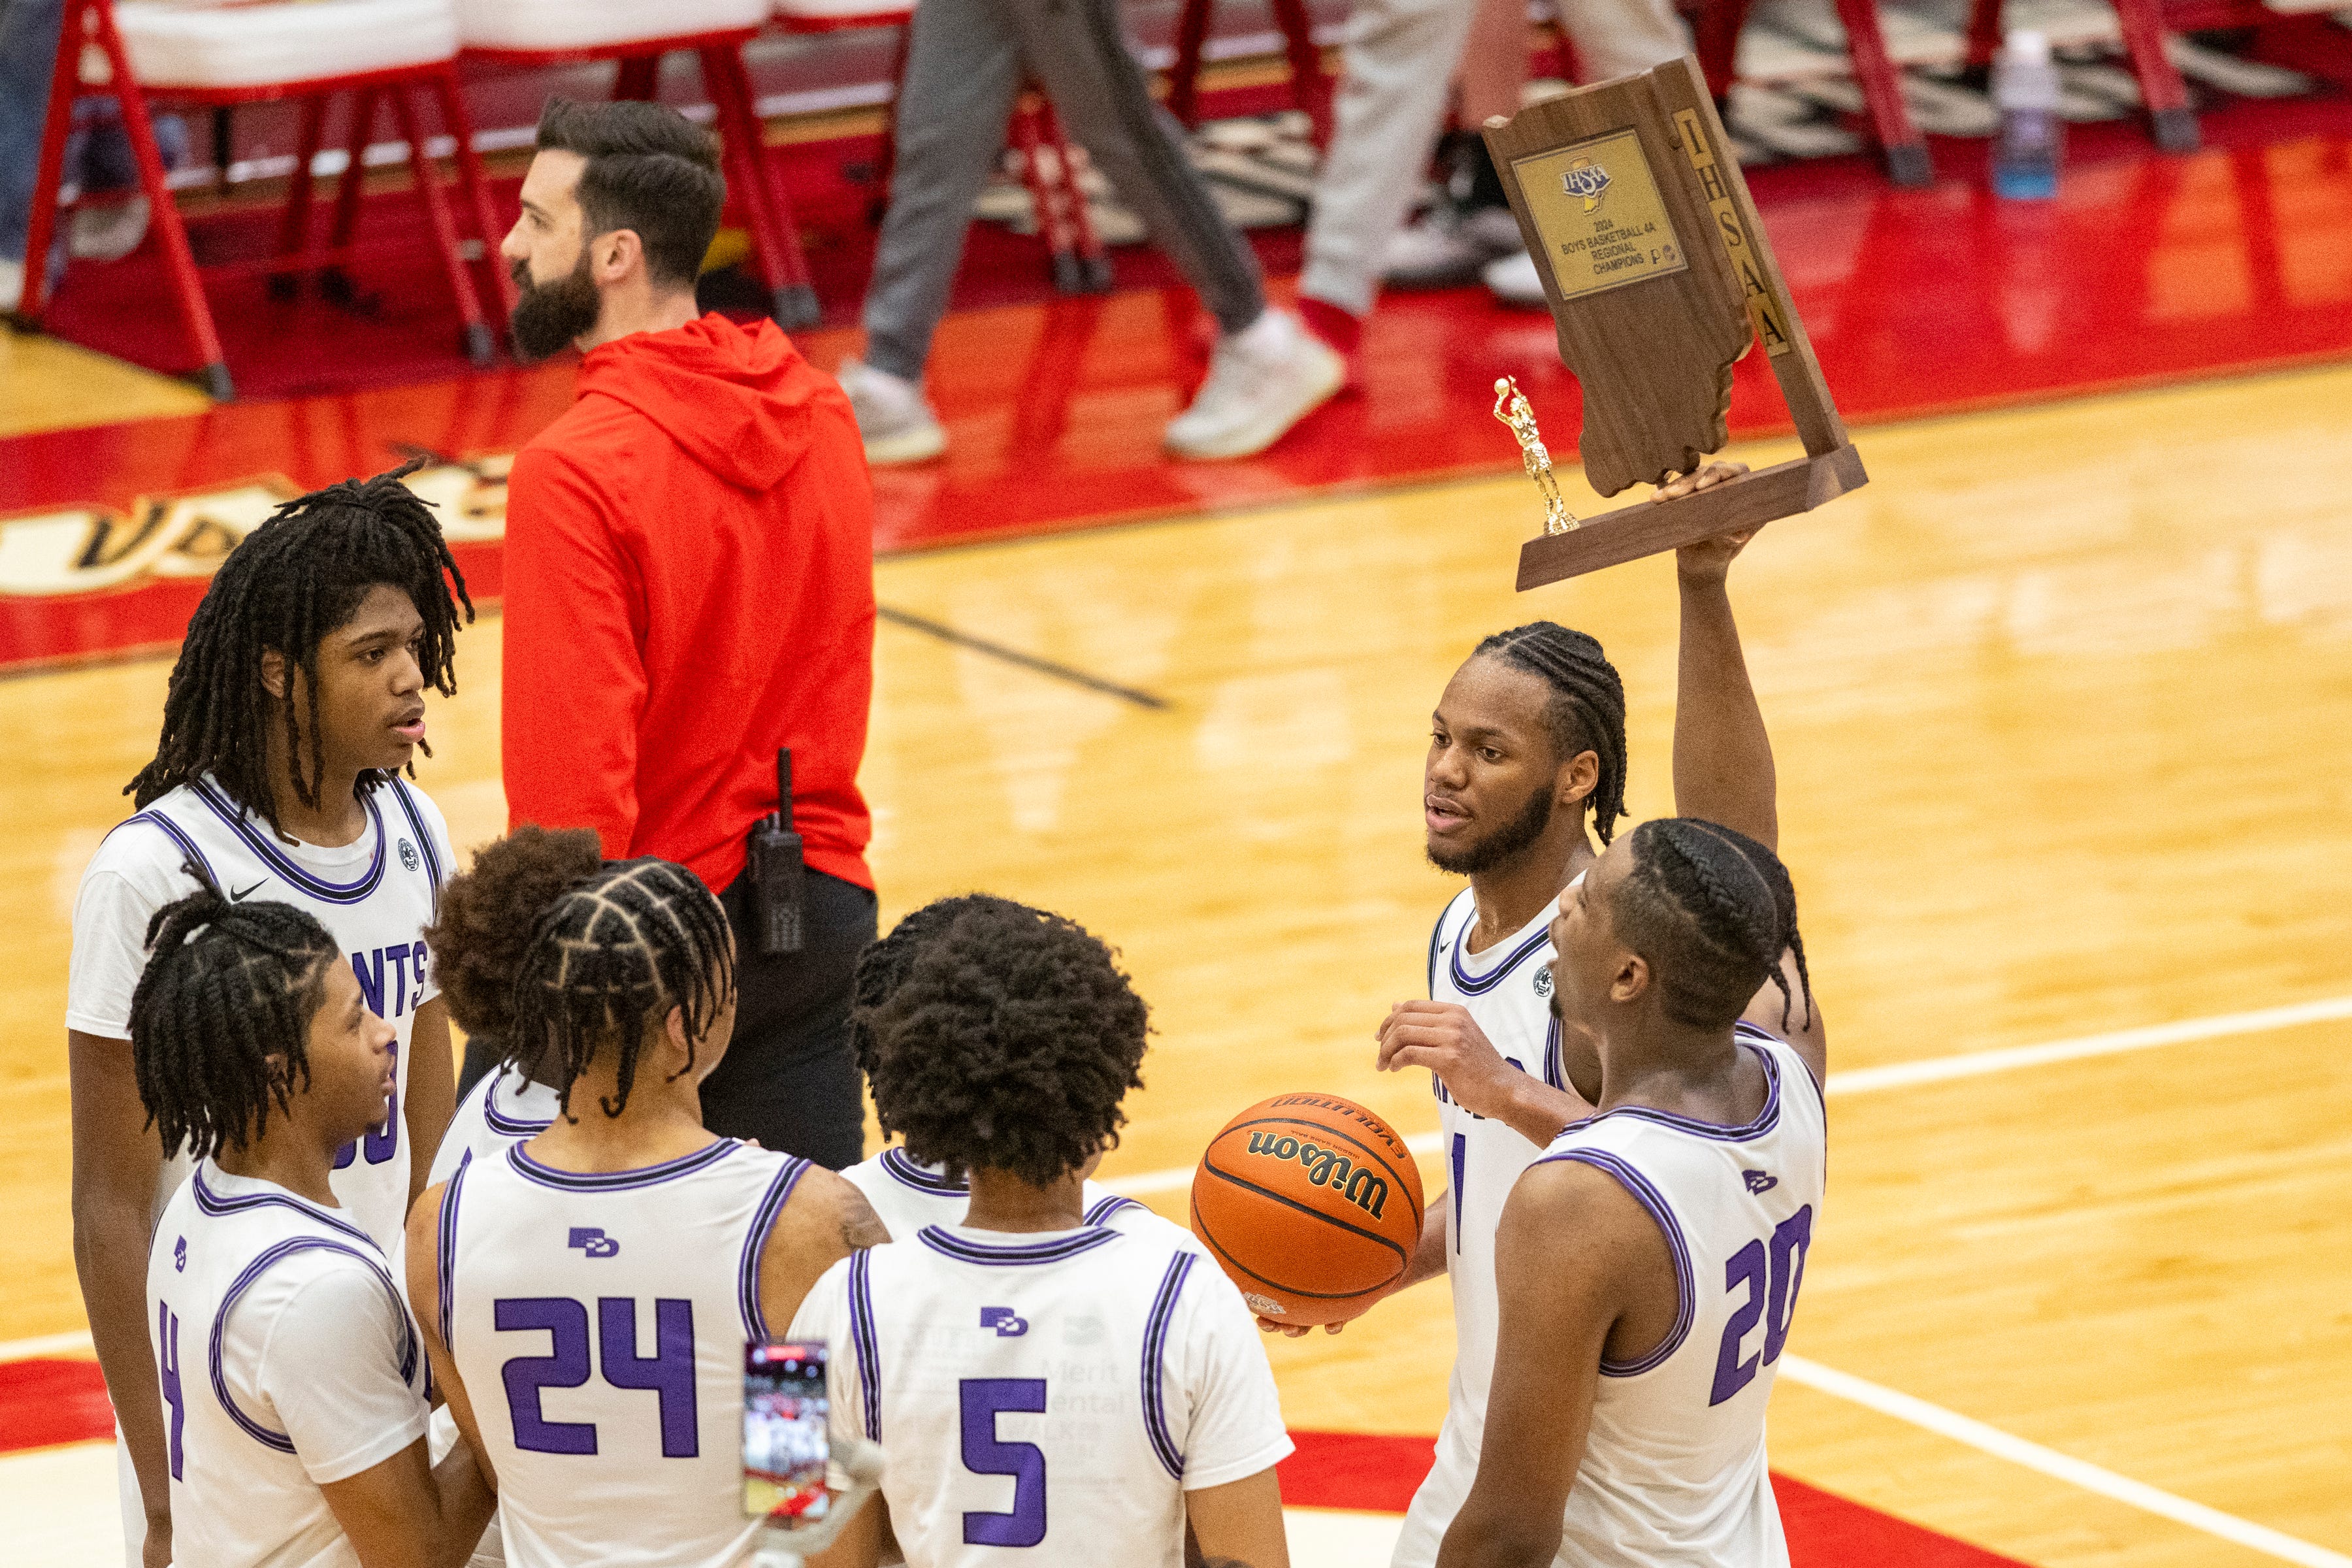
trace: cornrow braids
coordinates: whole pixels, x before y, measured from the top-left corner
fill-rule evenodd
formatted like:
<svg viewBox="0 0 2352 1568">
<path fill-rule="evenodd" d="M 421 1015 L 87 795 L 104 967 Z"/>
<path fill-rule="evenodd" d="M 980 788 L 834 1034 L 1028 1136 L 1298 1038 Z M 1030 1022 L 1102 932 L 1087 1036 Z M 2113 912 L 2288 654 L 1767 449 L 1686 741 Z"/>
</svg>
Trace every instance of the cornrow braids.
<svg viewBox="0 0 2352 1568">
<path fill-rule="evenodd" d="M 692 872 L 670 861 L 646 858 L 612 863 L 558 898 L 540 914 L 514 977 L 508 1057 L 535 1080 L 556 1088 L 567 1117 L 572 1086 L 607 1046 L 619 1053 L 614 1093 L 599 1100 L 607 1117 L 619 1117 L 627 1103 L 648 1031 L 657 1033 L 671 1008 L 683 1011 L 690 1070 L 694 1047 L 735 992 L 735 963 L 729 921 L 719 902 Z"/>
<path fill-rule="evenodd" d="M 149 921 L 145 942 L 151 955 L 134 990 L 130 1020 L 137 1091 L 167 1155 L 184 1145 L 194 1159 L 222 1149 L 241 1150 L 258 1133 L 271 1106 L 287 1110 L 296 1075 L 308 1086 L 307 1033 L 322 998 L 326 967 L 341 955 L 335 942 L 312 915 L 285 903 L 259 900 L 232 903 L 208 886 L 159 910 Z"/>
<path fill-rule="evenodd" d="M 1779 858 L 1759 843 L 1727 827 L 1689 817 L 1643 822 L 1632 835 L 1633 865 L 1615 895 L 1612 911 L 1621 938 L 1652 963 L 1667 1016 L 1696 1027 L 1729 1027 L 1768 978 L 1783 994 L 1782 1027 L 1787 1028 L 1795 1000 L 1780 961 L 1784 950 L 1794 955 L 1809 1024 L 1812 999 L 1791 882 Z"/>
<path fill-rule="evenodd" d="M 1595 637 L 1545 620 L 1518 626 L 1486 637 L 1472 656 L 1495 658 L 1544 679 L 1552 689 L 1545 718 L 1559 756 L 1564 760 L 1590 749 L 1599 760 L 1598 779 L 1590 798 L 1595 833 L 1604 846 L 1611 842 L 1617 821 L 1623 816 L 1627 760 L 1624 692 L 1622 679 Z"/>
<path fill-rule="evenodd" d="M 541 914 L 557 898 L 593 878 L 604 865 L 597 834 L 587 827 L 551 831 L 528 823 L 478 850 L 470 868 L 443 887 L 436 917 L 421 932 L 432 953 L 433 970 L 452 1019 L 467 1033 L 504 1044 L 513 1038 L 514 983 Z"/>
<path fill-rule="evenodd" d="M 950 928 L 960 915 L 971 910 L 1027 910 L 1026 907 L 992 895 L 975 893 L 939 899 L 904 916 L 888 934 L 869 944 L 860 954 L 856 966 L 849 1027 L 854 1057 L 861 1074 L 870 1078 L 874 1070 L 875 1040 L 870 1013 L 887 1004 L 911 969 L 917 956 L 930 941 Z"/>
<path fill-rule="evenodd" d="M 427 504 L 400 481 L 427 460 L 422 457 L 367 480 L 348 480 L 286 502 L 229 552 L 192 617 L 170 679 L 156 754 L 124 788 L 141 808 L 173 789 L 210 773 L 236 802 L 278 827 L 264 737 L 273 721 L 283 728 L 295 795 L 304 806 L 317 807 L 325 773 L 319 710 L 317 654 L 322 638 L 349 620 L 372 587 L 387 584 L 405 592 L 424 622 L 418 661 L 425 681 L 445 696 L 455 694 L 455 635 L 474 611 L 460 572 Z M 272 649 L 288 659 L 286 692 L 273 699 L 261 682 L 263 654 Z M 296 710 L 297 686 L 308 692 L 308 748 Z M 383 783 L 383 774 L 369 769 L 357 781 L 362 792 Z"/>
</svg>

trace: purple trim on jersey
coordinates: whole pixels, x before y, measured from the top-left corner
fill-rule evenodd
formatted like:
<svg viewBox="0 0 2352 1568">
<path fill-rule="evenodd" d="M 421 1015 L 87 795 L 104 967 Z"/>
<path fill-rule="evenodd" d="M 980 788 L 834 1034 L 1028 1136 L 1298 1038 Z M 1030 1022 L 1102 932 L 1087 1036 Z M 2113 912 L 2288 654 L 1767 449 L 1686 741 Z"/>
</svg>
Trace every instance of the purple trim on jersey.
<svg viewBox="0 0 2352 1568">
<path fill-rule="evenodd" d="M 1465 973 L 1462 965 L 1468 921 L 1458 935 L 1449 957 L 1449 976 L 1455 987 L 1465 995 L 1482 995 L 1493 990 L 1520 964 L 1535 953 L 1549 945 L 1549 924 L 1548 921 L 1545 926 L 1509 952 L 1496 968 L 1485 975 L 1474 977 Z"/>
<path fill-rule="evenodd" d="M 893 1146 L 883 1151 L 879 1160 L 884 1172 L 901 1184 L 928 1195 L 943 1197 L 969 1195 L 969 1187 L 918 1163 L 899 1146 Z"/>
<path fill-rule="evenodd" d="M 1148 1321 L 1141 1361 L 1142 1404 L 1146 1431 L 1157 1457 L 1172 1478 L 1181 1481 L 1184 1459 L 1167 1427 L 1164 1389 L 1164 1353 L 1167 1338 L 1179 1296 L 1197 1255 L 1185 1250 L 1173 1257 L 1161 1281 Z"/>
<path fill-rule="evenodd" d="M 201 778 L 187 786 L 278 877 L 306 896 L 326 902 L 350 904 L 364 901 L 381 883 L 386 864 L 386 836 L 381 810 L 371 792 L 362 796 L 376 837 L 369 868 L 357 881 L 344 884 L 331 882 L 310 872 L 282 852 L 267 835 L 256 830 L 243 811 L 236 809 Z"/>
<path fill-rule="evenodd" d="M 1803 1079 L 1814 1090 L 1817 1101 L 1826 1118 L 1825 1089 L 1821 1081 L 1815 1078 L 1810 1062 L 1789 1042 L 1744 1019 L 1734 1023 L 1735 1037 L 1754 1047 L 1779 1045 L 1790 1050 L 1803 1068 Z M 1768 1061 L 1774 1059 L 1768 1049 L 1764 1054 Z"/>
<path fill-rule="evenodd" d="M 1097 1228 L 1083 1230 L 1044 1242 L 1003 1246 L 971 1241 L 954 1235 L 937 1226 L 924 1226 L 916 1238 L 941 1255 L 959 1261 L 992 1266 L 1023 1266 L 1058 1263 L 1118 1238 L 1120 1233 Z"/>
<path fill-rule="evenodd" d="M 217 877 L 201 850 L 181 826 L 158 811 L 142 811 L 120 825 L 117 828 L 139 822 L 147 822 L 163 830 L 186 856 L 194 861 L 205 883 L 215 892 L 222 892 Z"/>
<path fill-rule="evenodd" d="M 1543 1078 L 1547 1085 L 1556 1089 L 1571 1092 L 1565 1076 L 1563 1051 L 1563 1029 L 1558 1015 L 1550 1015 L 1549 1021 L 1543 1060 Z"/>
<path fill-rule="evenodd" d="M 375 1240 L 362 1228 L 291 1194 L 279 1192 L 228 1196 L 220 1195 L 205 1184 L 201 1165 L 192 1173 L 191 1184 L 200 1213 L 215 1218 L 268 1206 L 283 1206 L 374 1247 Z"/>
<path fill-rule="evenodd" d="M 483 1092 L 481 1102 L 486 1125 L 489 1131 L 503 1137 L 526 1139 L 551 1126 L 551 1121 L 529 1121 L 505 1117 L 497 1107 L 497 1089 L 509 1068 L 504 1068 L 489 1075 Z"/>
<path fill-rule="evenodd" d="M 770 1335 L 761 1300 L 761 1261 L 766 1242 L 782 1210 L 811 1163 L 801 1157 L 787 1157 L 770 1184 L 756 1212 L 746 1238 L 739 1269 L 739 1301 L 748 1341 L 755 1345 L 769 1342 Z"/>
<path fill-rule="evenodd" d="M 1643 1106 L 1622 1106 L 1571 1123 L 1562 1129 L 1562 1135 L 1584 1129 L 1610 1117 L 1622 1117 L 1645 1121 L 1710 1141 L 1734 1142 L 1748 1142 L 1771 1131 L 1778 1124 L 1780 1104 L 1780 1071 L 1773 1055 L 1735 1032 L 1735 1041 L 1758 1056 L 1766 1072 L 1768 1086 L 1767 1100 L 1756 1119 L 1744 1125 L 1726 1126 Z"/>
<path fill-rule="evenodd" d="M 1100 1226 L 1106 1225 L 1111 1216 L 1126 1208 L 1145 1208 L 1133 1199 L 1112 1194 L 1102 1198 L 1085 1211 L 1083 1217 L 1085 1224 L 1091 1226 Z"/>
<path fill-rule="evenodd" d="M 438 1325 L 444 1350 L 454 1357 L 454 1273 L 457 1252 L 457 1225 L 462 1183 L 471 1161 L 472 1150 L 464 1152 L 457 1166 L 446 1185 L 439 1212 L 436 1254 Z"/>
<path fill-rule="evenodd" d="M 443 881 L 440 863 L 429 831 L 415 804 L 409 787 L 396 776 L 387 775 L 390 785 L 417 838 L 425 872 L 430 887 L 434 912 L 437 915 L 439 896 Z"/>
<path fill-rule="evenodd" d="M 1688 1248 L 1667 1199 L 1635 1168 L 1618 1155 L 1600 1149 L 1580 1148 L 1541 1157 L 1537 1163 L 1565 1161 L 1587 1163 L 1611 1174 L 1646 1209 L 1665 1237 L 1675 1265 L 1678 1305 L 1676 1320 L 1669 1334 L 1651 1352 L 1633 1363 L 1618 1363 L 1602 1356 L 1599 1369 L 1603 1375 L 1623 1377 L 1641 1375 L 1664 1363 L 1685 1342 L 1696 1319 L 1696 1289 Z"/>
<path fill-rule="evenodd" d="M 654 1185 L 691 1174 L 719 1162 L 742 1145 L 733 1138 L 722 1138 L 691 1153 L 654 1166 L 606 1173 L 579 1173 L 559 1170 L 530 1159 L 520 1143 L 510 1146 L 506 1156 L 516 1173 L 539 1185 L 577 1192 L 601 1192 L 635 1189 Z"/>
<path fill-rule="evenodd" d="M 383 1262 L 339 1240 L 317 1237 L 299 1237 L 282 1240 L 267 1249 L 237 1276 L 216 1308 L 207 1352 L 209 1375 L 217 1402 L 234 1423 L 259 1444 L 291 1455 L 297 1451 L 291 1438 L 259 1424 L 236 1406 L 226 1384 L 223 1348 L 226 1321 L 236 1303 L 269 1267 L 296 1253 L 315 1249 L 349 1254 L 369 1268 L 392 1301 L 402 1325 L 400 1373 L 404 1384 L 414 1384 L 419 1352 L 415 1331 L 401 1296 Z"/>
<path fill-rule="evenodd" d="M 852 1352 L 857 1367 L 867 1441 L 880 1441 L 878 1347 L 870 1289 L 870 1249 L 861 1249 L 852 1255 L 848 1275 Z"/>
</svg>

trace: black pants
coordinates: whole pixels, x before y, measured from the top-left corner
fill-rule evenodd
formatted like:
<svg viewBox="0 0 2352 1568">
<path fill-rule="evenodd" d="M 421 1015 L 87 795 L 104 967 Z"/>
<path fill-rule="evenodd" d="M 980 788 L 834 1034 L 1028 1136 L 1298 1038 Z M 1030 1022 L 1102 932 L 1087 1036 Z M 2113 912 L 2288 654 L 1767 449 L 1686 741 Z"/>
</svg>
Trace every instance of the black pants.
<svg viewBox="0 0 2352 1568">
<path fill-rule="evenodd" d="M 847 1024 L 856 960 L 877 934 L 875 893 L 814 869 L 805 878 L 805 946 L 798 954 L 761 956 L 751 920 L 748 885 L 740 878 L 722 896 L 737 942 L 739 994 L 736 1023 L 729 1053 L 701 1088 L 705 1125 L 715 1133 L 755 1140 L 764 1148 L 802 1156 L 835 1170 L 860 1161 L 864 1151 L 861 1082 L 850 1048 Z M 459 1092 L 462 1096 L 501 1058 L 499 1044 L 478 1037 L 469 1040 Z"/>
</svg>

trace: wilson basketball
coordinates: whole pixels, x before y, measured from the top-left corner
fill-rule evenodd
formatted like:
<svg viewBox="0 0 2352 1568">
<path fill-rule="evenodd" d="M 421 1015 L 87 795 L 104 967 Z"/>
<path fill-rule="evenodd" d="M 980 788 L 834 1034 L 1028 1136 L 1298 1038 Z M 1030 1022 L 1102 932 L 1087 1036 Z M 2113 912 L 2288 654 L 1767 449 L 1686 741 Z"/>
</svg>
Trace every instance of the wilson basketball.
<svg viewBox="0 0 2352 1568">
<path fill-rule="evenodd" d="M 1374 1113 L 1335 1095 L 1295 1093 L 1275 1096 L 1244 1110 L 1225 1126 L 1204 1152 L 1192 1188 L 1192 1227 L 1258 1313 L 1287 1324 L 1318 1325 L 1350 1320 L 1403 1276 L 1420 1236 L 1424 1199 L 1417 1165 L 1402 1139 Z"/>
</svg>

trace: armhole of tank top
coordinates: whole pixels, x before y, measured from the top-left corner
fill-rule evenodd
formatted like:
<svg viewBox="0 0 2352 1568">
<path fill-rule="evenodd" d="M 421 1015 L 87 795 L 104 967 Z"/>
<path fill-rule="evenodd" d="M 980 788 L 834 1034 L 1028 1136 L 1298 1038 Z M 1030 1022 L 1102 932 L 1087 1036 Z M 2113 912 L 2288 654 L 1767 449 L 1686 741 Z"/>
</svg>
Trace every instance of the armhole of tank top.
<svg viewBox="0 0 2352 1568">
<path fill-rule="evenodd" d="M 179 864 L 172 868 L 177 873 L 193 874 L 203 887 L 217 895 L 224 894 L 217 874 L 194 838 L 184 827 L 157 807 L 159 803 L 152 804 L 118 825 L 118 828 L 142 822 L 153 826 L 179 854 Z"/>
<path fill-rule="evenodd" d="M 1148 1438 L 1159 1461 L 1181 1486 L 1183 1474 L 1184 1458 L 1168 1427 L 1165 1389 L 1166 1379 L 1165 1358 L 1167 1342 L 1185 1282 L 1199 1255 L 1180 1249 L 1174 1253 L 1160 1282 L 1147 1322 L 1140 1368 L 1143 1416 Z"/>
<path fill-rule="evenodd" d="M 1814 1101 L 1826 1124 L 1825 1085 L 1815 1074 L 1805 1055 L 1788 1040 L 1743 1019 L 1735 1023 L 1735 1037 L 1752 1043 L 1773 1057 L 1784 1081 L 1793 1073 L 1811 1088 Z"/>
<path fill-rule="evenodd" d="M 1696 1289 L 1689 1249 L 1670 1204 L 1637 1168 L 1614 1152 L 1590 1147 L 1579 1147 L 1543 1156 L 1538 1163 L 1568 1161 L 1589 1164 L 1611 1175 L 1647 1212 L 1666 1242 L 1676 1277 L 1677 1311 L 1674 1326 L 1655 1347 L 1632 1362 L 1613 1362 L 1603 1355 L 1598 1367 L 1602 1375 L 1618 1378 L 1638 1377 L 1663 1365 L 1685 1342 L 1696 1319 Z"/>
<path fill-rule="evenodd" d="M 847 1278 L 851 1352 L 857 1374 L 866 1438 L 873 1443 L 881 1441 L 879 1364 L 870 1286 L 871 1248 L 853 1253 Z"/>
<path fill-rule="evenodd" d="M 754 1214 L 745 1239 L 739 1268 L 739 1306 L 747 1340 L 755 1345 L 770 1342 L 770 1331 L 761 1298 L 762 1263 L 767 1243 L 777 1222 L 811 1163 L 798 1156 L 788 1156 L 770 1182 Z"/>
<path fill-rule="evenodd" d="M 457 1248 L 457 1238 L 462 1185 L 473 1158 L 472 1150 L 466 1151 L 446 1185 L 437 1218 L 436 1253 L 437 1320 L 443 1348 L 454 1363 L 455 1271 Z"/>
</svg>

